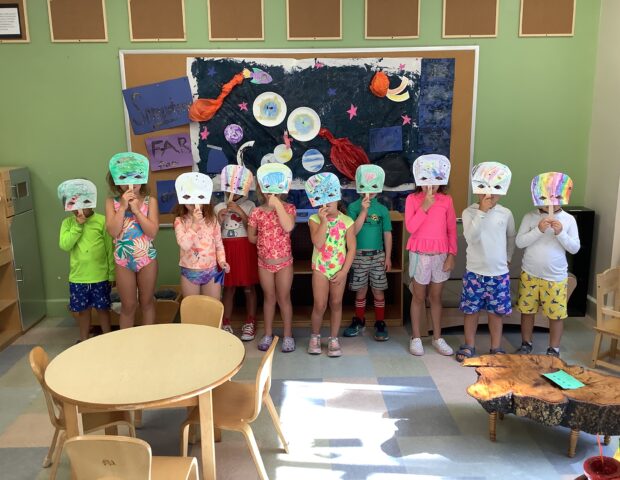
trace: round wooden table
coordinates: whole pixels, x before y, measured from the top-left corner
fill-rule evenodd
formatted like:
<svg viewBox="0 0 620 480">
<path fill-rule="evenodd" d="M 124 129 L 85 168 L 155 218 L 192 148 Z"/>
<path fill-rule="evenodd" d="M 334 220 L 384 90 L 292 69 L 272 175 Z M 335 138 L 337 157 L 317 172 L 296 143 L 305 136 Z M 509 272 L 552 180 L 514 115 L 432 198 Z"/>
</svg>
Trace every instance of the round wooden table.
<svg viewBox="0 0 620 480">
<path fill-rule="evenodd" d="M 82 434 L 81 418 L 77 409 L 130 410 L 176 406 L 199 406 L 203 472 L 203 479 L 215 479 L 215 456 L 211 390 L 229 379 L 239 371 L 245 358 L 245 348 L 237 337 L 217 328 L 190 324 L 161 324 L 130 328 L 98 336 L 67 349 L 52 360 L 46 369 L 45 382 L 52 392 L 63 402 L 68 438 Z"/>
</svg>

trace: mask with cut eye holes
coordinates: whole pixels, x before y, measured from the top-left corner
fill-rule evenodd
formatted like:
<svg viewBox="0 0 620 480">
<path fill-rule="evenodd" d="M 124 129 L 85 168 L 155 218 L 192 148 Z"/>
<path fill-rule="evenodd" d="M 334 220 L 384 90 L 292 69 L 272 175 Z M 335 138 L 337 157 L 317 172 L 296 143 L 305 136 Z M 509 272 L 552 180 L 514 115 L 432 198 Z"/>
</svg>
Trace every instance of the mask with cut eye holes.
<svg viewBox="0 0 620 480">
<path fill-rule="evenodd" d="M 535 206 L 568 205 L 573 187 L 573 180 L 567 175 L 560 172 L 547 172 L 538 175 L 531 181 L 531 188 L 532 198 Z"/>
<path fill-rule="evenodd" d="M 109 169 L 115 185 L 135 185 L 148 183 L 149 165 L 148 159 L 143 155 L 133 152 L 123 152 L 115 155 L 110 159 L 109 165 Z"/>
<path fill-rule="evenodd" d="M 507 166 L 497 162 L 483 162 L 473 167 L 472 172 L 472 190 L 474 194 L 497 195 L 506 195 L 510 186 L 511 178 L 511 171 Z"/>
<path fill-rule="evenodd" d="M 292 179 L 292 171 L 285 165 L 277 163 L 269 163 L 261 166 L 257 171 L 257 180 L 262 192 L 265 194 L 279 194 L 288 193 Z"/>
<path fill-rule="evenodd" d="M 61 201 L 65 211 L 73 211 L 96 207 L 97 199 L 97 191 L 96 187 L 91 181 L 83 179 L 70 179 L 60 184 L 57 190 L 58 197 Z"/>
<path fill-rule="evenodd" d="M 341 201 L 341 186 L 338 177 L 332 173 L 320 173 L 312 176 L 306 181 L 304 187 L 309 200 L 313 207 L 318 207 L 332 202 Z"/>
<path fill-rule="evenodd" d="M 189 172 L 180 175 L 175 182 L 175 187 L 179 204 L 209 204 L 211 199 L 213 188 L 213 183 L 210 177 L 204 174 L 196 172 Z"/>
<path fill-rule="evenodd" d="M 451 165 L 449 159 L 443 155 L 431 154 L 426 155 L 422 155 L 415 160 L 412 170 L 416 186 L 448 185 Z"/>
<path fill-rule="evenodd" d="M 380 193 L 383 191 L 385 176 L 385 171 L 380 167 L 376 165 L 360 165 L 356 171 L 356 191 L 361 194 Z"/>
<path fill-rule="evenodd" d="M 250 170 L 243 166 L 239 165 L 228 165 L 223 168 L 220 176 L 221 182 L 221 190 L 225 192 L 236 194 L 242 196 L 247 196 L 251 187 L 253 180 L 253 176 Z"/>
</svg>

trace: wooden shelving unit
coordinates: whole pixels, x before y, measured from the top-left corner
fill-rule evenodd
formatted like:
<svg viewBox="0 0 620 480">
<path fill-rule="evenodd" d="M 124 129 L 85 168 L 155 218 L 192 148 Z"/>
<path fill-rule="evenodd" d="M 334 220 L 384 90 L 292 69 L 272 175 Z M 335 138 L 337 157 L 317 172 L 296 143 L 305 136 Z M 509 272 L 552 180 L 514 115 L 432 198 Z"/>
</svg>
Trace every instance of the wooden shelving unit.
<svg viewBox="0 0 620 480">
<path fill-rule="evenodd" d="M 8 224 L 8 220 L 4 213 L 6 208 L 4 194 L 0 198 L 0 350 L 10 343 L 22 333 L 19 305 L 18 304 L 18 297 L 12 251 L 10 243 Z"/>
</svg>

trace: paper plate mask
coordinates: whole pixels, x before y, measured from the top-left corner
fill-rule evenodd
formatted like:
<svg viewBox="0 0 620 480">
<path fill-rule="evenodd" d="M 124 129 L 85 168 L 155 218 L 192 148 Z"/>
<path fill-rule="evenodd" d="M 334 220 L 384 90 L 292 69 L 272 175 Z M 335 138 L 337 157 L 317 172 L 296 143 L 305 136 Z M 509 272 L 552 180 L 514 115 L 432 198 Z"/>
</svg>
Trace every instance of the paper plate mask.
<svg viewBox="0 0 620 480">
<path fill-rule="evenodd" d="M 360 165 L 356 171 L 356 189 L 358 193 L 382 193 L 385 179 L 385 173 L 383 169 L 376 165 Z"/>
<path fill-rule="evenodd" d="M 511 171 L 507 166 L 497 162 L 484 162 L 475 166 L 472 170 L 472 177 L 471 181 L 474 194 L 497 195 L 506 195 L 508 191 L 511 180 Z"/>
<path fill-rule="evenodd" d="M 432 154 L 418 156 L 413 165 L 413 173 L 416 186 L 448 185 L 448 183 L 451 167 L 448 158 L 442 155 Z"/>
<path fill-rule="evenodd" d="M 321 122 L 318 114 L 313 109 L 306 107 L 300 107 L 292 111 L 287 120 L 287 126 L 289 134 L 298 141 L 306 142 L 312 140 L 317 136 L 321 126 Z"/>
<path fill-rule="evenodd" d="M 238 165 L 227 165 L 221 172 L 221 190 L 227 192 L 243 196 L 247 196 L 252 184 L 253 176 L 250 170 L 245 167 Z"/>
<path fill-rule="evenodd" d="M 560 172 L 547 172 L 538 175 L 531 181 L 531 190 L 533 201 L 535 206 L 568 205 L 573 186 L 573 182 L 569 176 Z"/>
<path fill-rule="evenodd" d="M 175 187 L 179 204 L 190 204 L 194 205 L 201 204 L 209 204 L 210 202 L 213 189 L 213 183 L 210 177 L 204 174 L 196 172 L 190 172 L 179 175 L 175 182 Z"/>
<path fill-rule="evenodd" d="M 130 185 L 145 184 L 148 182 L 149 162 L 147 158 L 140 154 L 132 152 L 125 152 L 114 155 L 110 160 L 109 165 L 109 169 L 115 185 Z"/>
<path fill-rule="evenodd" d="M 338 177 L 332 173 L 320 173 L 312 176 L 305 182 L 304 186 L 308 197 L 312 207 L 316 207 L 324 205 L 331 202 L 340 201 L 341 199 L 341 186 Z"/>
<path fill-rule="evenodd" d="M 257 171 L 257 180 L 260 186 L 261 190 L 264 194 L 277 194 L 288 193 L 292 179 L 292 171 L 285 165 L 277 163 L 268 163 L 261 166 Z"/>
<path fill-rule="evenodd" d="M 82 179 L 70 179 L 60 184 L 57 190 L 58 196 L 62 203 L 65 211 L 73 211 L 96 207 L 97 197 L 97 191 L 96 187 L 91 181 Z"/>
<path fill-rule="evenodd" d="M 287 111 L 287 107 L 283 98 L 278 94 L 274 92 L 264 92 L 256 97 L 253 104 L 253 115 L 260 124 L 269 127 L 277 126 L 285 119 Z"/>
</svg>

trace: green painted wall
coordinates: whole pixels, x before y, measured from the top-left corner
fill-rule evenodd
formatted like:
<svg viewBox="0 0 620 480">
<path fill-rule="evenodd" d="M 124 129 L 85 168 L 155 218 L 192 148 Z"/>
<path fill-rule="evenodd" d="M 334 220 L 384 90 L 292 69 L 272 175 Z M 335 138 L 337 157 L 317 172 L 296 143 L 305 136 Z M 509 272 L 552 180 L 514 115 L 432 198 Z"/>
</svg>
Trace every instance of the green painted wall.
<svg viewBox="0 0 620 480">
<path fill-rule="evenodd" d="M 344 0 L 343 41 L 291 42 L 286 40 L 285 0 L 265 0 L 265 42 L 226 42 L 212 43 L 208 42 L 206 0 L 186 0 L 187 34 L 189 41 L 182 43 L 130 43 L 126 1 L 107 0 L 108 44 L 51 44 L 46 3 L 39 1 L 28 2 L 31 44 L 0 45 L 0 89 L 2 100 L 0 111 L 0 165 L 25 165 L 31 169 L 43 262 L 43 272 L 50 315 L 63 313 L 67 295 L 68 257 L 57 248 L 57 233 L 63 215 L 56 198 L 56 187 L 64 179 L 79 176 L 91 178 L 99 186 L 101 210 L 105 189 L 104 178 L 108 159 L 115 153 L 126 149 L 118 54 L 119 49 L 297 48 L 480 45 L 480 60 L 475 145 L 475 162 L 495 160 L 510 164 L 514 174 L 513 185 L 505 203 L 514 212 L 517 222 L 530 206 L 528 185 L 532 176 L 542 171 L 560 169 L 569 172 L 575 181 L 574 204 L 582 203 L 584 196 L 600 0 L 577 1 L 576 34 L 573 38 L 518 38 L 519 0 L 500 0 L 499 36 L 495 39 L 445 40 L 441 38 L 441 0 L 423 0 L 421 8 L 421 37 L 417 40 L 368 41 L 364 39 L 364 0 Z M 161 262 L 160 283 L 176 283 L 178 250 L 171 231 L 162 231 L 156 240 Z"/>
</svg>

